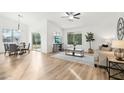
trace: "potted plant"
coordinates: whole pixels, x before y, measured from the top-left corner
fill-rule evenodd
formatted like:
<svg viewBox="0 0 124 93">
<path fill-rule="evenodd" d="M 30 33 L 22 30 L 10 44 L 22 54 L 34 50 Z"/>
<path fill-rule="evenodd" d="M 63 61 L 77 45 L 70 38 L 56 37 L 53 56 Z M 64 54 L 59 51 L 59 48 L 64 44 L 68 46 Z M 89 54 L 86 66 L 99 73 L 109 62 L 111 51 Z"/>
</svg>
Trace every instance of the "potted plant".
<svg viewBox="0 0 124 93">
<path fill-rule="evenodd" d="M 74 49 L 74 51 L 77 44 L 77 41 L 74 41 L 73 43 Z"/>
<path fill-rule="evenodd" d="M 88 33 L 84 36 L 86 37 L 86 42 L 89 42 L 89 46 L 88 53 L 93 53 L 93 49 L 91 47 L 91 41 L 92 43 L 95 39 L 94 38 L 94 33 L 90 32 L 86 32 Z"/>
</svg>

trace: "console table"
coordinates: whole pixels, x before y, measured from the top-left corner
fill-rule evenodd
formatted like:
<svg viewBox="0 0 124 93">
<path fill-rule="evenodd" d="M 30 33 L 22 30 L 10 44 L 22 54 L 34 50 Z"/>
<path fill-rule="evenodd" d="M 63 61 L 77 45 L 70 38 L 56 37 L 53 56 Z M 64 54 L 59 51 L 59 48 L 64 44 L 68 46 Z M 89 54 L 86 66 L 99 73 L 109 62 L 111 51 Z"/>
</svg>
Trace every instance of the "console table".
<svg viewBox="0 0 124 93">
<path fill-rule="evenodd" d="M 53 52 L 58 52 L 63 50 L 63 44 L 53 44 Z"/>
<path fill-rule="evenodd" d="M 67 48 L 69 49 L 65 49 L 65 54 L 67 55 L 78 56 L 83 57 L 84 55 L 84 50 L 80 49 L 75 49 L 75 50 L 71 48 Z"/>
<path fill-rule="evenodd" d="M 109 74 L 109 79 L 114 78 L 112 79 L 122 80 L 123 79 L 124 81 L 124 61 L 119 61 L 117 60 L 113 57 L 108 57 L 108 61 L 106 62 L 107 66 L 108 76 Z M 113 74 L 112 72 L 113 70 Z"/>
</svg>

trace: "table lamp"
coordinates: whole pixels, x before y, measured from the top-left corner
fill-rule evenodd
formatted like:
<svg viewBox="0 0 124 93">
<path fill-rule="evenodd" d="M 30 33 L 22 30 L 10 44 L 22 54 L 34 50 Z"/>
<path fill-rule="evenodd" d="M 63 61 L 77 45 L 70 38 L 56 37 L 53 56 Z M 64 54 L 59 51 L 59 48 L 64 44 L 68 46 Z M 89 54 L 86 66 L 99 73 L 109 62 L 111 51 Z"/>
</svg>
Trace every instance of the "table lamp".
<svg viewBox="0 0 124 93">
<path fill-rule="evenodd" d="M 123 61 L 124 59 L 124 40 L 113 40 L 112 43 L 112 48 L 115 48 L 114 55 L 115 56 L 117 60 Z"/>
</svg>

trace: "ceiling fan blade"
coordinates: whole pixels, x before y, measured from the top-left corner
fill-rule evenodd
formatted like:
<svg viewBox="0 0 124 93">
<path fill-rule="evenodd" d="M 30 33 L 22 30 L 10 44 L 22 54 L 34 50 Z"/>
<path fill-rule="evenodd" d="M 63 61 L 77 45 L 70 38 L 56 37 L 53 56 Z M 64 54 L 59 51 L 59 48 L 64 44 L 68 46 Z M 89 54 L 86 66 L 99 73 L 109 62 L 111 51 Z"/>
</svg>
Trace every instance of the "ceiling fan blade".
<svg viewBox="0 0 124 93">
<path fill-rule="evenodd" d="M 70 13 L 68 12 L 65 13 L 68 15 L 70 15 Z"/>
<path fill-rule="evenodd" d="M 76 19 L 81 19 L 78 17 L 73 17 Z"/>
<path fill-rule="evenodd" d="M 68 16 L 61 16 L 61 18 L 68 18 Z"/>
<path fill-rule="evenodd" d="M 78 14 L 74 14 L 74 16 L 80 15 L 82 13 L 76 13 Z"/>
</svg>

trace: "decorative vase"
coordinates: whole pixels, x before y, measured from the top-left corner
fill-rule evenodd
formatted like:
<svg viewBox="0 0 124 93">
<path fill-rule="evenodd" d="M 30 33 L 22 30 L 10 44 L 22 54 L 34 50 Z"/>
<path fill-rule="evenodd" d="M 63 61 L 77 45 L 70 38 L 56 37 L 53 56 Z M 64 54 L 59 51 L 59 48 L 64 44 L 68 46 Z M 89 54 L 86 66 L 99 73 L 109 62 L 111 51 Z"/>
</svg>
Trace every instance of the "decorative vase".
<svg viewBox="0 0 124 93">
<path fill-rule="evenodd" d="M 114 52 L 114 56 L 115 56 L 117 60 L 124 60 L 124 50 L 122 49 L 116 49 Z"/>
</svg>

